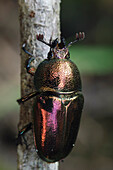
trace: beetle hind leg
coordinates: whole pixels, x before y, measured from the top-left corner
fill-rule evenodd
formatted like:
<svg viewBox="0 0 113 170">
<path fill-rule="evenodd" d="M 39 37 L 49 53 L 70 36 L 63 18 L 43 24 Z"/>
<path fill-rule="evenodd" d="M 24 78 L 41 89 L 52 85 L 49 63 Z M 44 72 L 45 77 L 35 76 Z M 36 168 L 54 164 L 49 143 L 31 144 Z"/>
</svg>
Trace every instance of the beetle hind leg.
<svg viewBox="0 0 113 170">
<path fill-rule="evenodd" d="M 32 130 L 32 122 L 31 122 L 25 126 L 19 131 L 18 136 L 16 139 L 16 143 L 17 145 L 21 144 L 22 146 L 22 139 L 23 139 L 25 146 L 26 144 L 26 150 L 28 147 L 27 140 L 26 139 L 24 135 L 26 135 L 24 134 L 30 130 Z"/>
</svg>

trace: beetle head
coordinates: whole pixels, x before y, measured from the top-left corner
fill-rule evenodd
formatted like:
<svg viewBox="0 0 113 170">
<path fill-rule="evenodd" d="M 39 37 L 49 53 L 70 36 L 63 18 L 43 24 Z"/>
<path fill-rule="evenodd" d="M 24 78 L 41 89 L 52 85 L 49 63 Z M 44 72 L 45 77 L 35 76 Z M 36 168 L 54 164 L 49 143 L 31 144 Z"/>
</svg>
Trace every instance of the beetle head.
<svg viewBox="0 0 113 170">
<path fill-rule="evenodd" d="M 61 38 L 61 42 L 59 44 L 58 39 L 58 38 L 54 40 L 51 45 L 50 52 L 48 54 L 48 59 L 56 59 L 54 58 L 59 59 L 68 59 L 69 57 L 69 53 L 68 49 L 65 45 L 65 39 L 63 38 Z"/>
<path fill-rule="evenodd" d="M 61 37 L 61 41 L 59 44 L 58 39 L 57 37 L 54 41 L 51 42 L 53 43 L 48 43 L 43 40 L 43 35 L 39 34 L 38 36 L 37 34 L 37 40 L 38 40 L 44 43 L 49 46 L 50 46 L 50 50 L 48 54 L 48 58 L 49 60 L 52 59 L 69 59 L 70 57 L 70 56 L 68 48 L 70 46 L 74 43 L 80 40 L 83 40 L 85 37 L 85 33 L 83 32 L 78 32 L 80 33 L 76 33 L 76 39 L 72 42 L 69 43 L 67 47 L 65 44 L 65 39 Z"/>
<path fill-rule="evenodd" d="M 37 34 L 37 40 L 38 40 L 49 46 L 50 46 L 50 50 L 48 54 L 48 58 L 49 60 L 52 59 L 56 59 L 54 58 L 58 59 L 56 58 L 61 59 L 68 59 L 69 57 L 69 53 L 68 49 L 65 45 L 65 41 L 64 38 L 61 38 L 61 42 L 59 44 L 58 39 L 57 37 L 56 39 L 51 42 L 53 43 L 48 43 L 43 40 L 43 35 L 39 34 L 38 36 Z"/>
</svg>

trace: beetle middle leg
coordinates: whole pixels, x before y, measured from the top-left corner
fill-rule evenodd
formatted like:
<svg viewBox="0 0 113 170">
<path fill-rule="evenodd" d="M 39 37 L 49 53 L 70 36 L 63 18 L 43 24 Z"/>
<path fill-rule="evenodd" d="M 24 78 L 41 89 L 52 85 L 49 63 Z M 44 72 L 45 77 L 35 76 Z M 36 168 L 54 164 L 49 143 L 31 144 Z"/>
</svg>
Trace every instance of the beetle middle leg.
<svg viewBox="0 0 113 170">
<path fill-rule="evenodd" d="M 26 139 L 24 135 L 24 134 L 30 130 L 32 130 L 32 122 L 31 122 L 25 126 L 19 131 L 18 136 L 16 140 L 17 145 L 21 144 L 22 146 L 22 138 L 24 141 L 25 146 L 26 144 L 26 148 L 28 148 L 27 140 Z"/>
<path fill-rule="evenodd" d="M 21 104 L 34 97 L 40 93 L 36 91 L 35 91 L 33 92 L 32 92 L 19 99 L 17 99 L 18 104 Z"/>
</svg>

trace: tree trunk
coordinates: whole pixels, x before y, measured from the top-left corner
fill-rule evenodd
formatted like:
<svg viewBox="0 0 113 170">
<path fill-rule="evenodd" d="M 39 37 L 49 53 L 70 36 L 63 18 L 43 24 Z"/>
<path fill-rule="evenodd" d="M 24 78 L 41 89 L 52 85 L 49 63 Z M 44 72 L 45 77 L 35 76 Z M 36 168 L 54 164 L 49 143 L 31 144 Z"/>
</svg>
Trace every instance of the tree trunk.
<svg viewBox="0 0 113 170">
<path fill-rule="evenodd" d="M 34 90 L 33 76 L 29 75 L 26 71 L 25 64 L 29 56 L 23 52 L 21 47 L 24 42 L 26 42 L 27 46 L 26 45 L 27 50 L 31 52 L 35 57 L 36 55 L 36 61 L 38 61 L 33 64 L 38 65 L 43 59 L 47 58 L 47 54 L 49 49 L 46 45 L 36 40 L 36 35 L 39 34 L 43 34 L 44 36 L 44 40 L 48 42 L 52 36 L 52 40 L 58 37 L 59 39 L 60 35 L 60 18 L 59 20 L 60 12 L 60 0 L 17 0 L 19 1 L 20 23 L 20 38 L 21 60 L 21 96 L 26 96 L 24 95 L 28 94 Z M 18 155 L 18 170 L 34 170 L 38 169 L 43 170 L 57 170 L 58 168 L 58 162 L 50 164 L 47 163 L 38 158 L 38 156 L 35 150 L 32 131 L 29 131 L 25 136 L 27 140 L 27 144 L 29 145 L 27 150 L 25 145 L 18 145 L 17 153 Z M 32 114 L 34 98 L 29 100 L 20 106 L 20 114 L 19 131 L 25 125 L 32 121 Z"/>
</svg>

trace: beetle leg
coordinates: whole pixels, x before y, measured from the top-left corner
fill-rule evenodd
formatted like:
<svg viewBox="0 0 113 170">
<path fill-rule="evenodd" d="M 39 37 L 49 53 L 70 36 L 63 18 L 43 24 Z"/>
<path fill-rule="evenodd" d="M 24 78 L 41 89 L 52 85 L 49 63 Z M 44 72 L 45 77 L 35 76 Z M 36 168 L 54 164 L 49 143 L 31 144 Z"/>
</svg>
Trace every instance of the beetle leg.
<svg viewBox="0 0 113 170">
<path fill-rule="evenodd" d="M 25 49 L 26 45 L 25 42 L 22 47 L 23 51 L 29 55 L 33 57 L 34 57 L 33 54 L 32 54 Z"/>
<path fill-rule="evenodd" d="M 21 98 L 17 100 L 18 104 L 21 104 L 30 99 L 34 97 L 40 93 L 36 91 L 34 92 L 32 92 Z"/>
<path fill-rule="evenodd" d="M 35 59 L 36 58 L 32 55 L 34 54 L 32 54 L 28 51 L 25 49 L 26 45 L 25 42 L 22 47 L 23 51 L 32 57 L 28 59 L 26 64 L 26 68 L 28 73 L 34 76 L 36 69 L 34 65 Z"/>
<path fill-rule="evenodd" d="M 22 146 L 22 137 L 24 141 L 24 143 L 26 146 L 27 149 L 28 147 L 27 140 L 26 139 L 24 135 L 25 135 L 25 133 L 32 129 L 32 122 L 31 122 L 25 126 L 19 131 L 18 136 L 16 140 L 16 144 L 18 145 L 21 144 Z"/>
<path fill-rule="evenodd" d="M 32 57 L 28 59 L 26 65 L 27 72 L 33 76 L 34 76 L 36 69 L 35 65 L 34 67 L 35 60 L 36 62 L 35 57 Z"/>
</svg>

